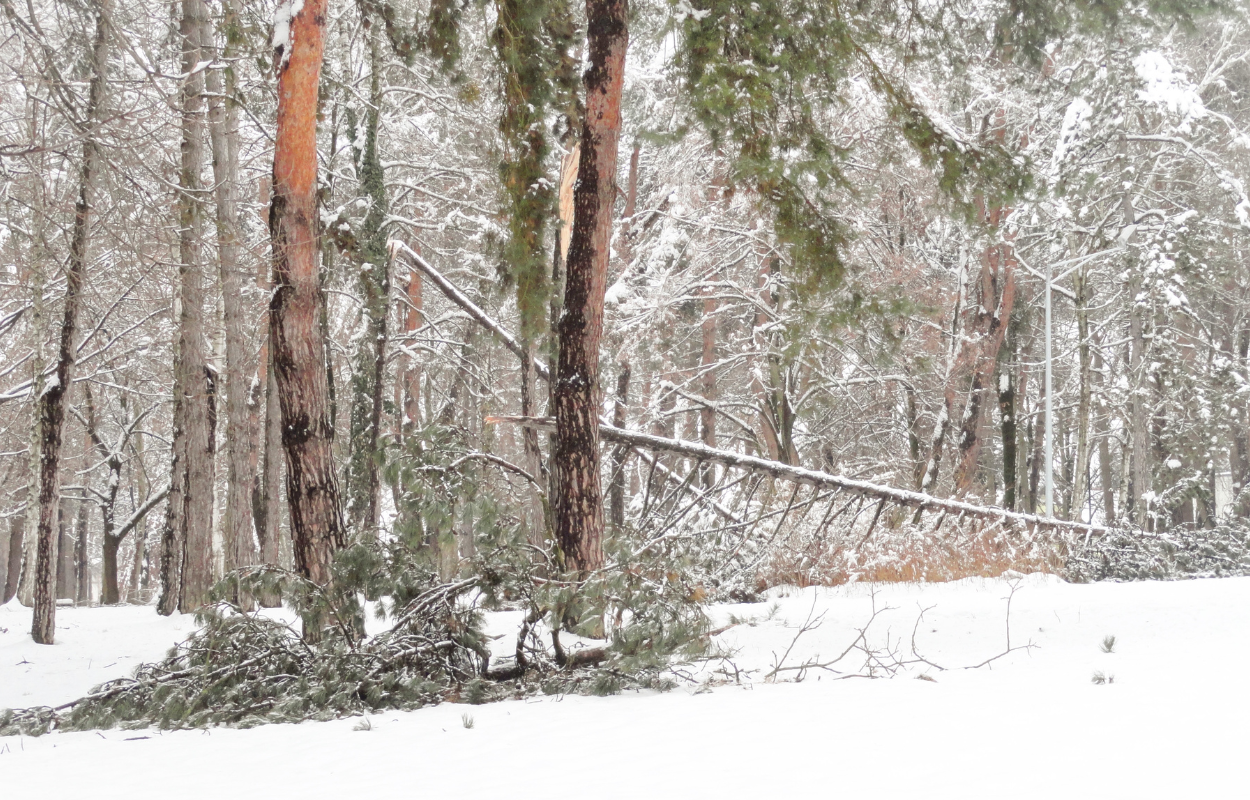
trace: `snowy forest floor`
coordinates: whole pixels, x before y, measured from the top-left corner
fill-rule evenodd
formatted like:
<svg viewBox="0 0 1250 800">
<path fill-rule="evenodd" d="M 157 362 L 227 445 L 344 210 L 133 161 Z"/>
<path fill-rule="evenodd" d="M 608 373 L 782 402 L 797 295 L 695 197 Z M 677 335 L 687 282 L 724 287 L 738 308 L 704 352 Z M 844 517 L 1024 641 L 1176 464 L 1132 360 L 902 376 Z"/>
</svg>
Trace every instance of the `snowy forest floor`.
<svg viewBox="0 0 1250 800">
<path fill-rule="evenodd" d="M 551 696 L 477 706 L 449 704 L 413 712 L 249 729 L 107 731 L 0 738 L 0 794 L 5 798 L 43 797 L 142 798 L 404 797 L 455 798 L 639 797 L 714 798 L 807 796 L 1080 798 L 1225 797 L 1244 791 L 1245 720 L 1250 717 L 1246 664 L 1250 662 L 1250 578 L 1072 585 L 1048 575 L 1020 579 L 1011 604 L 1010 635 L 1015 651 L 980 669 L 959 670 L 1005 651 L 1009 581 L 974 579 L 945 584 L 881 584 L 819 589 L 774 589 L 764 604 L 712 606 L 714 625 L 748 619 L 716 637 L 743 681 L 707 688 L 735 670 L 719 660 L 689 670 L 687 680 L 668 693 L 631 693 L 607 698 Z M 0 707 L 63 703 L 163 652 L 194 627 L 190 617 L 161 618 L 146 606 L 58 610 L 58 645 L 44 648 L 30 642 L 29 610 L 12 603 L 0 608 Z M 838 680 L 832 672 L 810 671 L 802 682 L 767 682 L 764 677 L 793 643 L 784 666 L 840 654 L 872 615 L 873 602 L 881 612 L 867 630 L 871 649 L 895 648 L 900 659 L 912 658 L 911 639 L 931 665 L 911 664 L 887 680 Z M 515 629 L 509 613 L 488 620 L 495 632 Z M 864 656 L 852 653 L 837 668 L 856 672 Z M 803 623 L 824 613 L 823 622 L 794 640 Z M 1102 651 L 1107 636 L 1115 636 L 1113 652 Z M 506 636 L 496 643 L 502 653 L 512 644 Z"/>
</svg>

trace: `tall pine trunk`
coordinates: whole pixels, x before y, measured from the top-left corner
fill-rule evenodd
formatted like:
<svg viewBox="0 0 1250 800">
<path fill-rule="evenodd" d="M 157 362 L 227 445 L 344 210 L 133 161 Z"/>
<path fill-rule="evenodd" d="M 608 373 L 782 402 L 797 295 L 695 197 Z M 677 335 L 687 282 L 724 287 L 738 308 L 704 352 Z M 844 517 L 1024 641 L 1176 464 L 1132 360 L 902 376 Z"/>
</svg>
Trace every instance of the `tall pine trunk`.
<svg viewBox="0 0 1250 800">
<path fill-rule="evenodd" d="M 108 0 L 100 0 L 97 10 L 96 30 L 91 62 L 92 73 L 85 119 L 86 126 L 79 177 L 79 196 L 76 204 L 67 274 L 67 282 L 56 370 L 52 379 L 38 398 L 36 417 L 41 441 L 38 479 L 36 543 L 32 637 L 37 643 L 52 644 L 55 636 L 55 612 L 56 516 L 60 503 L 60 460 L 66 397 L 72 379 L 79 306 L 85 279 L 90 222 L 96 179 L 101 159 L 95 129 L 102 111 L 108 55 Z"/>
<path fill-rule="evenodd" d="M 22 514 L 12 518 L 10 522 L 10 541 L 5 562 L 0 563 L 0 570 L 4 570 L 5 578 L 3 592 L 0 596 L 0 604 L 8 602 L 17 594 L 21 567 L 23 541 L 26 524 L 26 515 Z"/>
<path fill-rule="evenodd" d="M 319 282 L 320 240 L 318 227 L 316 121 L 327 0 L 305 0 L 289 23 L 289 36 L 278 44 L 276 55 L 278 88 L 277 125 L 273 172 L 273 194 L 269 219 L 276 284 L 270 304 L 270 345 L 282 423 L 281 433 L 286 459 L 286 480 L 295 566 L 300 575 L 321 586 L 329 583 L 332 554 L 345 543 L 339 488 L 332 455 L 333 436 L 324 338 L 320 325 L 323 299 Z M 305 620 L 305 637 L 313 640 L 319 636 L 321 620 Z"/>
<path fill-rule="evenodd" d="M 180 296 L 179 333 L 174 375 L 177 398 L 175 429 L 175 461 L 171 482 L 181 482 L 182 512 L 177 516 L 171 551 L 167 555 L 162 613 L 172 612 L 171 599 L 177 597 L 177 609 L 188 614 L 208 602 L 212 579 L 213 445 L 210 429 L 210 384 L 204 348 L 204 304 L 202 243 L 203 231 L 203 153 L 204 69 L 196 69 L 201 63 L 200 35 L 206 12 L 202 0 L 183 0 L 180 27 L 184 81 L 181 91 L 181 160 L 177 203 L 179 223 L 179 282 Z"/>
<path fill-rule="evenodd" d="M 249 343 L 249 322 L 244 311 L 245 272 L 241 257 L 244 251 L 238 216 L 238 188 L 239 127 L 233 68 L 211 68 L 207 71 L 208 121 L 216 204 L 216 234 L 226 346 L 226 413 L 227 493 L 223 534 L 224 564 L 227 572 L 255 562 L 254 530 L 251 497 L 256 477 L 253 456 L 256 443 L 248 422 L 248 386 L 252 368 Z M 212 23 L 206 15 L 202 18 L 200 33 L 201 57 L 214 60 L 216 66 L 229 65 L 236 49 L 232 44 L 231 30 L 238 25 L 236 0 L 226 0 L 223 4 L 224 46 L 218 51 Z"/>
<path fill-rule="evenodd" d="M 281 529 L 282 459 L 281 410 L 272 361 L 272 350 L 267 344 L 261 357 L 264 368 L 262 380 L 265 386 L 265 412 L 262 444 L 263 448 L 262 485 L 257 506 L 261 511 L 256 517 L 260 538 L 260 559 L 263 564 L 276 567 L 281 563 Z M 264 607 L 275 607 L 281 604 L 281 597 L 276 593 L 259 598 Z"/>
<path fill-rule="evenodd" d="M 609 504 L 611 522 L 618 529 L 624 526 L 626 498 L 626 468 L 629 448 L 620 444 L 614 449 L 610 473 Z M 626 414 L 631 373 L 631 365 L 627 359 L 622 358 L 619 366 L 612 422 L 615 427 L 624 428 L 626 424 Z"/>
<path fill-rule="evenodd" d="M 1109 410 L 1106 403 L 1106 375 L 1099 342 L 1095 340 L 1092 350 L 1093 366 L 1093 376 L 1100 388 L 1098 407 L 1092 410 L 1092 420 L 1097 446 L 1099 470 L 1101 486 L 1104 525 L 1113 525 L 1116 520 L 1115 498 L 1117 485 L 1113 472 L 1110 444 L 1111 434 L 1109 422 Z"/>
<path fill-rule="evenodd" d="M 1090 443 L 1092 382 L 1092 372 L 1088 304 L 1090 297 L 1088 291 L 1088 278 L 1085 268 L 1081 268 L 1074 275 L 1075 310 L 1078 338 L 1078 404 L 1076 414 L 1076 449 L 1073 470 L 1073 490 L 1068 499 L 1065 517 L 1069 519 L 1079 519 L 1081 506 L 1085 503 L 1089 488 Z"/>
<path fill-rule="evenodd" d="M 1003 489 L 1002 507 L 1011 510 L 1015 509 L 1017 488 L 1017 449 L 1018 437 L 1017 432 L 1015 383 L 1008 364 L 1000 362 L 998 393 L 1001 427 L 1003 480 Z"/>
<path fill-rule="evenodd" d="M 89 519 L 90 505 L 84 502 L 79 504 L 77 511 L 77 518 L 75 524 L 75 542 L 76 578 L 75 605 L 87 605 L 91 603 L 91 595 L 92 579 L 89 560 Z"/>
<path fill-rule="evenodd" d="M 961 421 L 958 449 L 959 456 L 955 472 L 955 491 L 957 496 L 964 496 L 971 488 L 978 470 L 982 440 L 980 433 L 992 379 L 1014 306 L 1015 286 L 1014 278 L 1015 266 L 1011 244 L 999 243 L 990 247 L 984 255 L 978 288 L 979 302 L 974 313 L 970 333 L 976 340 L 969 343 L 966 358 L 971 362 L 972 383 Z M 989 214 L 989 222 L 997 227 L 1009 211 L 998 207 Z"/>
<path fill-rule="evenodd" d="M 554 395 L 557 436 L 554 460 L 557 477 L 555 536 L 567 569 L 584 575 L 602 566 L 604 517 L 600 482 L 598 414 L 599 398 L 599 350 L 616 187 L 618 147 L 621 124 L 621 101 L 628 36 L 628 0 L 586 0 L 589 67 L 584 76 L 586 100 L 577 183 L 574 194 L 575 220 L 567 259 L 563 312 L 558 325 L 559 348 L 557 377 Z"/>
</svg>

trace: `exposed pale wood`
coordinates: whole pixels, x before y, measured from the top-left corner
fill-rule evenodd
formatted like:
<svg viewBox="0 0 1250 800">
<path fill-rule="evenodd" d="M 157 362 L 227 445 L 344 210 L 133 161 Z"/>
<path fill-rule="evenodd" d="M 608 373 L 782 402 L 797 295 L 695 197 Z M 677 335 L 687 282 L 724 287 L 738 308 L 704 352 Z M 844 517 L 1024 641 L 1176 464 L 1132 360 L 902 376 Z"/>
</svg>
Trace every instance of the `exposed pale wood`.
<svg viewBox="0 0 1250 800">
<path fill-rule="evenodd" d="M 320 284 L 320 242 L 317 199 L 317 111 L 327 9 L 326 0 L 306 0 L 290 23 L 290 38 L 275 54 L 278 78 L 277 131 L 274 150 L 273 193 L 269 219 L 274 261 L 274 288 L 270 306 L 270 347 L 282 422 L 281 434 L 286 457 L 286 484 L 295 566 L 300 575 L 321 586 L 329 585 L 332 554 L 346 543 L 339 487 L 332 453 L 333 429 L 325 341 L 321 324 L 325 303 Z M 320 635 L 322 619 L 305 620 L 305 637 L 313 640 Z"/>
<path fill-rule="evenodd" d="M 586 109 L 582 119 L 581 150 L 574 192 L 575 219 L 567 259 L 563 310 L 557 323 L 559 350 L 553 396 L 557 430 L 552 460 L 554 480 L 554 535 L 566 569 L 585 575 L 602 566 L 604 517 L 600 480 L 598 426 L 600 345 L 612 232 L 626 51 L 628 44 L 628 0 L 586 0 L 588 67 L 583 75 Z"/>
<path fill-rule="evenodd" d="M 415 251 L 400 241 L 392 240 L 390 244 L 394 255 L 426 276 L 444 295 L 495 336 L 506 347 L 520 359 L 530 361 L 536 373 L 545 380 L 550 380 L 550 372 L 544 364 L 525 351 L 520 342 L 501 325 L 493 319 Z"/>
</svg>

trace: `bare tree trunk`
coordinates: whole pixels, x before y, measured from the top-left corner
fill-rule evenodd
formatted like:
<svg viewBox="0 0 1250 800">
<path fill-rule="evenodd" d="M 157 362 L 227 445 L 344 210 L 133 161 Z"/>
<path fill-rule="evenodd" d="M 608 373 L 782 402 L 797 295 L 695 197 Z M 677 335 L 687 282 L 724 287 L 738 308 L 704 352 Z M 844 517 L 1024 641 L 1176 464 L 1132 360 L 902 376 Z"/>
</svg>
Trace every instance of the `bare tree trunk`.
<svg viewBox="0 0 1250 800">
<path fill-rule="evenodd" d="M 1009 244 L 1001 243 L 991 247 L 984 256 L 978 289 L 979 299 L 971 328 L 975 341 L 968 343 L 967 360 L 971 361 L 972 383 L 962 418 L 959 445 L 959 459 L 955 473 L 955 492 L 960 498 L 970 490 L 978 468 L 981 445 L 980 432 L 985 405 L 984 401 L 991 388 L 990 384 L 1013 310 L 1015 292 L 1013 256 Z M 991 223 L 997 224 L 1005 210 L 997 209 L 991 214 Z"/>
<path fill-rule="evenodd" d="M 403 378 L 403 424 L 400 430 L 406 432 L 420 425 L 421 419 L 420 401 L 421 397 L 421 365 L 418 359 L 405 355 Z M 409 340 L 422 325 L 423 309 L 423 279 L 419 270 L 411 269 L 406 289 L 407 307 L 404 319 L 404 334 Z M 408 341 L 409 348 L 412 343 Z"/>
<path fill-rule="evenodd" d="M 905 382 L 902 387 L 904 391 L 904 409 L 906 424 L 911 471 L 912 486 L 919 491 L 924 477 L 925 462 L 921 455 L 921 439 L 919 427 L 919 419 L 916 390 L 910 382 Z"/>
<path fill-rule="evenodd" d="M 224 532 L 224 565 L 227 572 L 254 563 L 256 556 L 251 501 L 252 490 L 256 480 L 253 453 L 257 445 L 248 425 L 248 380 L 253 368 L 249 354 L 249 322 L 244 312 L 245 270 L 240 262 L 243 250 L 237 204 L 239 133 L 234 68 L 211 68 L 206 71 L 209 128 L 216 203 L 216 228 L 226 346 L 226 418 L 227 492 Z M 223 0 L 224 45 L 218 54 L 212 22 L 204 15 L 200 32 L 202 58 L 229 65 L 234 54 L 231 31 L 239 24 L 236 0 Z M 247 603 L 246 598 L 233 598 Z"/>
<path fill-rule="evenodd" d="M 963 338 L 961 331 L 964 303 L 967 290 L 967 256 L 960 254 L 959 287 L 951 322 L 951 344 L 948 354 L 944 382 L 943 406 L 935 423 L 919 490 L 930 494 L 936 487 L 940 473 L 941 461 L 946 439 L 953 424 L 952 417 L 956 400 L 955 380 L 958 373 L 958 362 L 961 355 Z"/>
<path fill-rule="evenodd" d="M 710 404 L 718 398 L 718 389 L 715 370 L 716 356 L 717 322 L 716 318 L 717 302 L 715 298 L 707 295 L 714 294 L 710 287 L 704 289 L 703 316 L 701 323 L 700 391 L 707 402 L 700 408 L 700 440 L 709 447 L 716 448 L 716 409 Z M 704 488 L 711 488 L 715 482 L 715 465 L 704 465 L 701 477 Z"/>
<path fill-rule="evenodd" d="M 1076 450 L 1073 471 L 1073 490 L 1068 499 L 1065 518 L 1079 520 L 1081 505 L 1085 503 L 1089 488 L 1089 481 L 1092 370 L 1089 323 L 1087 306 L 1089 301 L 1087 277 L 1085 268 L 1081 268 L 1074 275 L 1075 314 L 1077 323 L 1079 364 L 1078 369 L 1079 391 L 1076 424 Z"/>
<path fill-rule="evenodd" d="M 167 616 L 176 611 L 181 593 L 181 557 L 185 527 L 186 499 L 186 400 L 179 388 L 175 385 L 171 453 L 171 487 L 167 503 L 165 523 L 161 531 L 159 565 L 159 572 L 161 592 L 157 604 L 158 613 Z"/>
<path fill-rule="evenodd" d="M 0 596 L 0 603 L 6 603 L 17 594 L 21 568 L 24 535 L 26 524 L 26 514 L 13 517 L 10 521 L 10 533 L 9 548 L 7 552 L 6 561 L 0 564 L 0 568 L 4 568 L 6 578 L 3 592 Z"/>
<path fill-rule="evenodd" d="M 1016 419 L 1016 400 L 1014 379 L 1007 365 L 1001 365 L 999 372 L 998 398 L 1001 423 L 1003 478 L 1004 487 L 1002 505 L 1005 509 L 1014 510 L 1016 505 L 1017 463 L 1017 443 L 1018 439 Z"/>
<path fill-rule="evenodd" d="M 203 155 L 204 69 L 196 69 L 203 59 L 199 42 L 206 12 L 202 0 L 182 0 L 181 34 L 184 81 L 181 92 L 182 126 L 181 162 L 177 202 L 179 215 L 180 307 L 178 354 L 175 371 L 177 390 L 183 398 L 184 460 L 180 466 L 185 470 L 181 542 L 181 575 L 177 609 L 188 614 L 208 602 L 212 579 L 213 441 L 210 431 L 209 386 L 204 346 L 202 237 L 203 233 Z"/>
<path fill-rule="evenodd" d="M 773 256 L 766 255 L 762 258 L 756 282 L 760 303 L 753 320 L 752 341 L 759 360 L 752 370 L 752 391 L 756 398 L 759 426 L 769 459 L 788 462 L 789 458 L 781 445 L 780 425 L 774 412 L 772 385 L 772 358 L 770 337 L 766 331 L 771 318 L 763 309 L 776 307 L 776 296 L 770 283 L 775 268 Z M 765 380 L 766 374 L 771 380 Z"/>
<path fill-rule="evenodd" d="M 272 348 L 266 348 L 268 353 L 261 355 L 266 364 L 265 375 L 265 403 L 263 475 L 263 488 L 260 507 L 263 511 L 263 517 L 259 518 L 261 538 L 261 563 L 272 566 L 279 566 L 281 562 L 280 545 L 281 530 L 282 456 L 281 412 L 276 381 L 272 364 Z M 282 603 L 279 595 L 259 597 L 264 607 L 277 607 Z"/>
<path fill-rule="evenodd" d="M 581 153 L 574 198 L 575 220 L 568 256 L 564 308 L 559 324 L 559 357 L 555 391 L 555 414 L 558 424 L 554 459 L 557 476 L 555 535 L 566 568 L 585 575 L 603 565 L 602 539 L 604 524 L 599 470 L 598 387 L 599 346 L 603 323 L 603 310 L 616 189 L 616 174 L 625 58 L 628 41 L 628 0 L 586 0 L 589 67 L 585 73 L 586 108 L 581 139 Z"/>
<path fill-rule="evenodd" d="M 77 518 L 75 524 L 75 548 L 76 572 L 75 605 L 87 605 L 91 603 L 91 596 L 92 578 L 89 559 L 90 532 L 89 523 L 90 504 L 82 503 L 78 507 Z"/>
<path fill-rule="evenodd" d="M 58 559 L 56 581 L 56 598 L 73 600 L 75 583 L 74 569 L 75 565 L 75 552 L 70 530 L 77 505 L 85 503 L 85 499 L 72 500 L 62 496 L 58 513 Z"/>
<path fill-rule="evenodd" d="M 147 546 L 147 517 L 135 528 L 132 567 L 128 583 L 126 601 L 131 604 L 141 603 L 141 579 L 144 569 Z M 135 434 L 134 456 L 137 467 L 134 471 L 136 487 L 140 497 L 147 497 L 151 489 L 143 461 L 144 445 L 144 434 L 138 430 Z"/>
<path fill-rule="evenodd" d="M 617 529 L 623 527 L 625 518 L 625 472 L 629 449 L 619 445 L 613 452 L 609 493 L 610 520 Z M 623 429 L 626 424 L 626 413 L 631 372 L 629 360 L 622 359 L 618 375 L 612 423 L 614 427 Z"/>
<path fill-rule="evenodd" d="M 636 209 L 639 174 L 640 144 L 636 142 L 633 147 L 630 158 L 625 197 L 625 205 L 622 215 L 622 227 L 621 234 L 618 240 L 618 254 L 623 270 L 628 268 L 633 259 L 633 252 L 635 232 L 633 226 Z"/>
<path fill-rule="evenodd" d="M 95 407 L 89 384 L 85 392 L 87 410 L 86 417 L 86 435 L 93 444 L 108 468 L 109 474 L 105 484 L 105 494 L 100 504 L 102 515 L 102 587 L 101 604 L 112 605 L 120 602 L 118 575 L 118 552 L 123 538 L 117 534 L 115 517 L 117 496 L 121 485 L 122 453 L 109 447 L 98 432 Z"/>
<path fill-rule="evenodd" d="M 1100 344 L 1096 340 L 1093 352 L 1093 373 L 1101 389 L 1098 407 L 1093 414 L 1093 423 L 1098 449 L 1098 458 L 1104 519 L 1103 524 L 1109 526 L 1116 522 L 1116 510 L 1115 499 L 1117 483 L 1114 477 L 1110 447 L 1111 434 L 1108 416 L 1109 412 L 1105 398 L 1106 379 Z"/>
<path fill-rule="evenodd" d="M 1029 416 L 1028 429 L 1028 440 L 1030 452 L 1026 459 L 1028 470 L 1028 513 L 1036 513 L 1038 502 L 1038 494 L 1044 450 L 1044 436 L 1040 409 L 1044 408 L 1046 388 L 1044 382 L 1039 382 L 1038 401 L 1033 411 Z M 1023 393 L 1026 398 L 1028 393 Z"/>
<path fill-rule="evenodd" d="M 53 528 L 59 504 L 61 443 L 64 423 L 66 394 L 72 381 L 79 305 L 85 279 L 90 220 L 96 177 L 101 165 L 95 130 L 103 105 L 108 52 L 108 0 L 101 0 L 97 10 L 96 32 L 92 55 L 92 74 L 85 117 L 86 126 L 79 180 L 79 196 L 76 207 L 67 272 L 67 283 L 56 372 L 39 397 L 37 415 L 41 441 L 37 515 L 36 554 L 32 637 L 37 643 L 52 644 L 55 636 L 54 566 L 56 562 L 56 541 Z"/>
<path fill-rule="evenodd" d="M 16 529 L 13 524 L 19 517 L 14 515 L 0 531 L 0 604 L 6 603 L 9 598 L 8 593 L 8 573 L 7 569 L 11 544 L 17 536 Z"/>
<path fill-rule="evenodd" d="M 118 555 L 122 540 L 112 535 L 105 535 L 102 540 L 102 585 L 101 604 L 106 605 L 114 605 L 120 602 L 118 576 Z"/>
<path fill-rule="evenodd" d="M 581 143 L 577 142 L 562 159 L 557 198 L 557 210 L 559 221 L 556 233 L 556 243 L 553 261 L 548 323 L 550 332 L 547 342 L 549 353 L 548 408 L 554 412 L 558 382 L 560 340 L 559 327 L 564 307 L 566 283 L 566 262 L 573 233 L 575 210 L 575 192 L 581 156 Z M 547 535 L 555 536 L 555 515 L 560 493 L 558 468 L 553 463 L 547 472 L 548 502 L 544 512 Z M 553 460 L 557 447 L 557 431 L 550 431 L 548 435 L 548 452 Z M 541 462 L 541 453 L 535 444 L 536 451 Z"/>
<path fill-rule="evenodd" d="M 282 420 L 281 435 L 286 456 L 287 486 L 295 564 L 298 573 L 321 586 L 329 584 L 332 554 L 346 543 L 340 495 L 332 454 L 333 426 L 330 416 L 329 383 L 326 368 L 326 344 L 319 322 L 323 303 L 319 274 L 320 257 L 317 194 L 316 118 L 327 0 L 305 0 L 290 22 L 290 37 L 277 49 L 278 101 L 270 227 L 276 284 L 270 306 L 270 344 Z M 316 639 L 320 634 L 321 620 L 305 620 L 305 638 Z"/>
<path fill-rule="evenodd" d="M 368 433 L 368 455 L 366 489 L 368 496 L 365 517 L 361 533 L 374 538 L 378 532 L 380 521 L 379 495 L 380 491 L 380 450 L 388 326 L 387 321 L 389 303 L 384 301 L 379 317 L 369 326 L 373 334 L 373 353 L 370 415 Z M 384 297 L 389 296 L 389 259 L 386 268 L 388 278 L 383 281 L 382 292 Z"/>
<path fill-rule="evenodd" d="M 1151 491 L 1150 417 L 1146 399 L 1149 393 L 1147 382 L 1145 357 L 1146 337 L 1142 310 L 1135 305 L 1130 311 L 1130 385 L 1133 389 L 1130 419 L 1131 465 L 1132 490 L 1129 496 L 1135 523 L 1139 526 L 1147 525 L 1147 493 Z M 1135 296 L 1139 290 L 1136 282 L 1130 285 L 1130 294 Z"/>
</svg>

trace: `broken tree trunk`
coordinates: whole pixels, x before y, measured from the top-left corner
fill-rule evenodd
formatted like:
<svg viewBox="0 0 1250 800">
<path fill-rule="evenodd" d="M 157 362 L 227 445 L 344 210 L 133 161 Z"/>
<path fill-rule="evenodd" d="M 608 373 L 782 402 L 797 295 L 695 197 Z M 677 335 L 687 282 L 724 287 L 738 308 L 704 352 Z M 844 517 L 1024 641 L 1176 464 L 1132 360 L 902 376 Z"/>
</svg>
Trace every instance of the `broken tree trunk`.
<svg viewBox="0 0 1250 800">
<path fill-rule="evenodd" d="M 554 386 L 554 407 L 557 424 L 553 464 L 556 480 L 554 535 L 566 569 L 584 575 L 602 566 L 604 519 L 599 469 L 598 411 L 599 399 L 598 365 L 613 219 L 624 72 L 628 36 L 628 0 L 586 0 L 589 66 L 584 75 L 586 110 L 583 120 L 578 178 L 574 193 L 575 220 L 567 258 L 563 311 L 558 324 L 559 345 L 557 379 Z"/>
<path fill-rule="evenodd" d="M 329 584 L 332 554 L 346 543 L 339 489 L 332 452 L 333 435 L 324 336 L 320 326 L 323 300 L 319 282 L 320 244 L 317 198 L 316 120 L 327 0 L 305 0 L 301 5 L 288 4 L 289 35 L 277 43 L 275 55 L 278 80 L 277 130 L 274 149 L 273 194 L 269 217 L 275 284 L 270 306 L 270 344 L 280 407 L 287 473 L 286 482 L 296 571 L 318 585 Z M 320 620 L 305 620 L 305 638 L 314 639 L 320 634 Z"/>
</svg>

